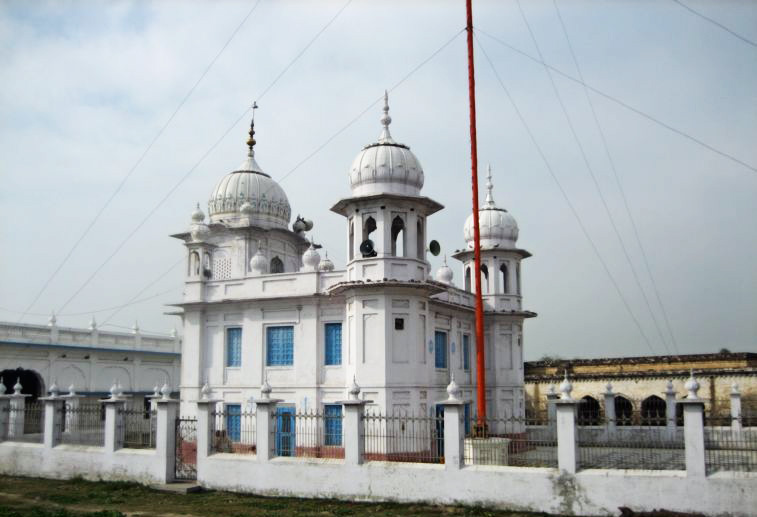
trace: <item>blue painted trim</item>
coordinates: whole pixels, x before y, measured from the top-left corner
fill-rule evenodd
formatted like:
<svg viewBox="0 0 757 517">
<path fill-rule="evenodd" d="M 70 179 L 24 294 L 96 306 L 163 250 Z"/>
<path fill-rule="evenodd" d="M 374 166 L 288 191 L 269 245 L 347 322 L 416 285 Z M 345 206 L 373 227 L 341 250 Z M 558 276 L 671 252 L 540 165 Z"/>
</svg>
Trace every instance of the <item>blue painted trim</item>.
<svg viewBox="0 0 757 517">
<path fill-rule="evenodd" d="M 160 355 L 174 356 L 178 358 L 182 354 L 171 352 L 164 352 L 152 351 L 141 349 L 129 349 L 107 348 L 84 346 L 68 345 L 64 345 L 44 343 L 36 343 L 22 342 L 6 341 L 0 340 L 0 345 L 36 347 L 44 347 L 60 349 L 84 351 L 99 351 L 125 353 L 134 353 Z"/>
</svg>

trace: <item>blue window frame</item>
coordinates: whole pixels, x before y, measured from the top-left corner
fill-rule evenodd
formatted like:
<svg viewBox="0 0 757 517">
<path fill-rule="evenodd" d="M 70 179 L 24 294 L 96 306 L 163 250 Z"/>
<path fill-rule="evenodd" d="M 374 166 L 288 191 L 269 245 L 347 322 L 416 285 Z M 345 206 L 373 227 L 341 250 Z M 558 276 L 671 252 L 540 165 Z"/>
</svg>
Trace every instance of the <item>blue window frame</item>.
<svg viewBox="0 0 757 517">
<path fill-rule="evenodd" d="M 267 366 L 288 366 L 293 365 L 293 326 L 277 326 L 275 327 L 267 327 L 266 332 L 266 344 L 267 348 L 266 359 Z"/>
<path fill-rule="evenodd" d="M 233 442 L 239 442 L 241 439 L 241 405 L 237 404 L 228 404 L 226 407 L 226 426 L 228 438 Z"/>
<path fill-rule="evenodd" d="M 295 456 L 296 432 L 295 422 L 296 416 L 294 407 L 286 406 L 282 406 L 277 408 L 275 415 L 276 420 L 275 451 L 277 456 Z"/>
<path fill-rule="evenodd" d="M 327 323 L 325 326 L 325 365 L 341 365 L 342 361 L 342 323 Z"/>
<path fill-rule="evenodd" d="M 242 336 L 242 328 L 226 328 L 226 367 L 241 367 Z"/>
<path fill-rule="evenodd" d="M 463 344 L 462 348 L 463 358 L 463 370 L 470 370 L 470 336 L 464 333 L 463 338 Z"/>
<path fill-rule="evenodd" d="M 447 332 L 437 331 L 435 333 L 435 367 L 441 369 L 447 369 Z"/>
<path fill-rule="evenodd" d="M 470 435 L 471 429 L 471 406 L 470 402 L 464 404 L 464 429 L 466 436 Z"/>
<path fill-rule="evenodd" d="M 335 446 L 342 445 L 342 406 L 338 404 L 330 404 L 324 406 L 324 443 L 328 446 Z"/>
</svg>

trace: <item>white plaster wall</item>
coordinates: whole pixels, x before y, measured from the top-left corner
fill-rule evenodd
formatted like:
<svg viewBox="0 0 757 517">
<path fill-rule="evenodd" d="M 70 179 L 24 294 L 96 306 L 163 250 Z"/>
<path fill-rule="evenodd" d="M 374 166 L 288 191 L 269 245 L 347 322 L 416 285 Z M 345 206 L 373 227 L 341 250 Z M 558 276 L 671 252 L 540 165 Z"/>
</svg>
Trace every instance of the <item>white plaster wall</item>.
<svg viewBox="0 0 757 517">
<path fill-rule="evenodd" d="M 424 502 L 439 504 L 475 504 L 515 510 L 566 514 L 597 515 L 617 514 L 617 507 L 626 506 L 637 511 L 650 511 L 661 508 L 681 512 L 694 512 L 714 515 L 757 516 L 757 473 L 724 473 L 706 478 L 688 478 L 682 473 L 663 471 L 617 471 L 595 470 L 583 471 L 574 476 L 558 474 L 556 469 L 472 466 L 458 470 L 446 469 L 443 465 L 370 462 L 362 466 L 350 466 L 336 460 L 312 460 L 277 458 L 268 463 L 258 463 L 255 458 L 221 454 L 210 457 L 202 462 L 198 471 L 198 482 L 209 488 L 261 494 L 379 501 Z"/>
</svg>

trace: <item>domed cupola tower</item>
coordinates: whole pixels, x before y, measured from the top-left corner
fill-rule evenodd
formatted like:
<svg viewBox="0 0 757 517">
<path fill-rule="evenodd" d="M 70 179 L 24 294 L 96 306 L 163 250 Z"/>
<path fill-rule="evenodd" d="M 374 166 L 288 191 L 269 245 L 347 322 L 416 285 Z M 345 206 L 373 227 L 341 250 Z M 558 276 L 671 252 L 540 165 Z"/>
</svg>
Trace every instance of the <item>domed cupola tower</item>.
<svg viewBox="0 0 757 517">
<path fill-rule="evenodd" d="M 426 259 L 426 218 L 444 207 L 437 202 L 421 195 L 424 179 L 424 173 L 419 160 L 408 146 L 394 141 L 389 129 L 392 120 L 389 114 L 388 96 L 385 92 L 381 132 L 377 141 L 365 146 L 353 161 L 349 173 L 349 179 L 352 197 L 340 200 L 331 210 L 347 218 L 348 280 L 362 280 L 379 281 L 386 279 L 425 281 L 429 276 L 429 265 Z"/>
<path fill-rule="evenodd" d="M 494 200 L 491 167 L 489 166 L 487 172 L 487 192 L 484 204 L 479 210 L 479 221 L 481 252 L 481 281 L 485 308 L 500 311 L 522 311 L 522 300 L 520 266 L 521 260 L 532 255 L 528 251 L 518 248 L 516 244 L 519 233 L 518 225 L 514 217 L 506 210 L 497 206 Z M 475 280 L 472 276 L 474 268 L 474 243 L 473 214 L 466 219 L 464 228 L 465 248 L 452 255 L 463 263 L 463 286 L 466 291 L 475 292 Z"/>
</svg>

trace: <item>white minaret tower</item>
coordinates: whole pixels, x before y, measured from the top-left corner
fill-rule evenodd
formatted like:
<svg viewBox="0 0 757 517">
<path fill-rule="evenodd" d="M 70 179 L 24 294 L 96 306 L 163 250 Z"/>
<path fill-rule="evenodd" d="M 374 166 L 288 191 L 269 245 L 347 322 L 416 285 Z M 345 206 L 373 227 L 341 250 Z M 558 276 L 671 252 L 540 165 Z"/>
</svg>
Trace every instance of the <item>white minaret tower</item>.
<svg viewBox="0 0 757 517">
<path fill-rule="evenodd" d="M 420 163 L 408 146 L 395 142 L 391 135 L 388 97 L 385 92 L 381 132 L 377 142 L 365 146 L 354 160 L 349 175 L 352 197 L 341 199 L 331 210 L 347 218 L 347 279 L 331 291 L 345 295 L 349 370 L 345 378 L 356 376 L 362 386 L 382 386 L 379 392 L 372 395 L 379 404 L 385 404 L 387 395 L 395 386 L 404 385 L 407 390 L 407 379 L 413 379 L 415 386 L 435 384 L 434 372 L 426 370 L 425 347 L 432 334 L 428 313 L 428 297 L 443 290 L 437 283 L 428 283 L 430 266 L 426 259 L 426 222 L 428 217 L 444 207 L 437 202 L 420 194 L 425 179 Z"/>
<path fill-rule="evenodd" d="M 523 370 L 523 321 L 527 318 L 536 317 L 536 313 L 522 309 L 521 261 L 532 254 L 516 245 L 519 233 L 517 222 L 508 211 L 497 206 L 494 200 L 491 165 L 487 167 L 486 199 L 479 211 L 481 253 L 481 281 L 484 306 L 487 382 L 487 386 L 495 386 L 499 393 L 489 403 L 497 414 L 524 415 Z M 464 228 L 465 248 L 452 256 L 461 261 L 463 271 L 462 286 L 465 291 L 475 292 L 473 236 L 473 218 L 472 213 L 466 221 Z"/>
</svg>

